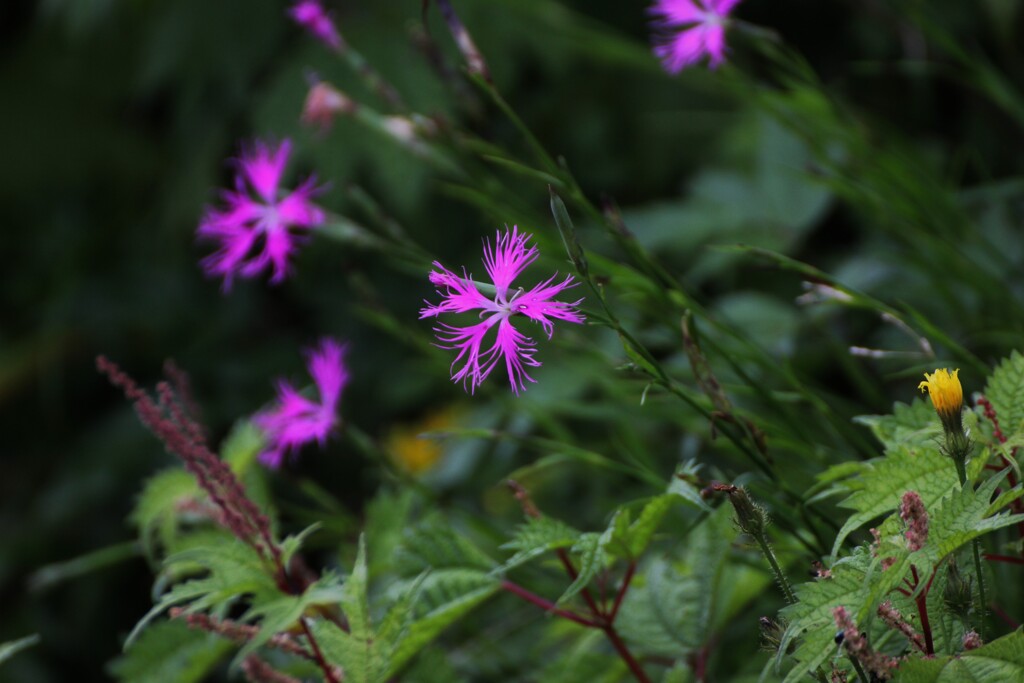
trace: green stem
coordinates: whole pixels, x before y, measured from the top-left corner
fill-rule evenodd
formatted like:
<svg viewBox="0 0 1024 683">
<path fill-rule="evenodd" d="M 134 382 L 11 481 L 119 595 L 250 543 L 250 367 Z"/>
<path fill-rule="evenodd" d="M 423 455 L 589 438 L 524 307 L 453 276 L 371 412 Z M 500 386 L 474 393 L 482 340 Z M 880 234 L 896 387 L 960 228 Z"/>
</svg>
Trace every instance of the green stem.
<svg viewBox="0 0 1024 683">
<path fill-rule="evenodd" d="M 980 539 L 974 539 L 973 544 L 973 553 L 975 569 L 978 578 L 979 600 L 979 605 L 977 623 L 979 636 L 984 640 L 985 638 L 985 612 L 987 604 L 985 593 L 985 588 L 980 555 Z"/>
<path fill-rule="evenodd" d="M 792 604 L 796 603 L 797 599 L 776 558 L 766 537 L 763 533 L 754 536 L 762 552 L 768 561 L 771 567 L 777 581 L 786 599 L 787 603 Z"/>
<path fill-rule="evenodd" d="M 987 605 L 981 559 L 980 540 L 976 538 L 972 542 L 973 558 L 978 584 L 978 603 L 976 607 L 977 617 L 977 627 L 979 635 L 985 639 L 985 611 Z M 951 450 L 961 487 L 965 487 L 967 483 L 966 465 L 967 455 L 969 451 L 969 442 L 961 445 L 956 443 L 954 438 L 954 444 Z"/>
<path fill-rule="evenodd" d="M 870 683 L 870 680 L 867 676 L 860 664 L 854 657 L 850 656 L 849 658 L 857 674 L 859 680 L 863 683 Z"/>
</svg>

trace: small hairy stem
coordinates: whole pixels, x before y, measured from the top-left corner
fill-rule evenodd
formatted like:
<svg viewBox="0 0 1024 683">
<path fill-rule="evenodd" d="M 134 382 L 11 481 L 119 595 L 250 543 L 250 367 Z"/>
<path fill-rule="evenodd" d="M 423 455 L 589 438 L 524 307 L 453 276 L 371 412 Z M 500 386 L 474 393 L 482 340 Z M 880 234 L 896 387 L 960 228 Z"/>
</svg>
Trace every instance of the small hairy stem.
<svg viewBox="0 0 1024 683">
<path fill-rule="evenodd" d="M 1024 565 L 1024 558 L 1014 556 L 1010 556 L 987 553 L 983 553 L 982 557 L 987 560 L 995 562 L 1001 562 L 1013 564 L 1019 564 Z"/>
<path fill-rule="evenodd" d="M 777 561 L 774 553 L 767 539 L 764 534 L 760 534 L 754 537 L 762 552 L 769 563 L 779 586 L 783 593 L 788 604 L 794 604 L 798 601 L 790 585 Z"/>
</svg>

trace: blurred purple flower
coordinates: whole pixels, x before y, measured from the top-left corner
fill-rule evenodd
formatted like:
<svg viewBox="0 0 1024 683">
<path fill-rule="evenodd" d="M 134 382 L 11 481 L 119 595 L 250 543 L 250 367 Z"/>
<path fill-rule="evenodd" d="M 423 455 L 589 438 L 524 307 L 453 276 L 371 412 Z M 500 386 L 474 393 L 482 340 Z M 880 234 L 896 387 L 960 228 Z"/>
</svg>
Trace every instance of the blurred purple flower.
<svg viewBox="0 0 1024 683">
<path fill-rule="evenodd" d="M 343 44 L 341 36 L 331 18 L 318 0 L 299 0 L 290 8 L 288 12 L 292 19 L 329 47 L 335 50 L 340 50 Z"/>
<path fill-rule="evenodd" d="M 237 163 L 236 188 L 222 191 L 223 209 L 209 208 L 203 217 L 197 230 L 199 240 L 219 243 L 218 250 L 201 261 L 207 276 L 224 278 L 224 289 L 229 290 L 236 275 L 251 278 L 272 266 L 271 283 L 283 281 L 289 271 L 288 260 L 299 238 L 293 230 L 309 230 L 321 224 L 326 219 L 323 210 L 311 202 L 312 197 L 320 191 L 311 177 L 294 190 L 284 194 L 278 186 L 291 151 L 291 143 L 286 140 L 276 147 L 258 141 L 249 149 L 244 149 Z"/>
<path fill-rule="evenodd" d="M 474 282 L 463 267 L 463 276 L 458 276 L 437 262 L 429 277 L 443 300 L 437 305 L 428 304 L 421 310 L 420 319 L 447 313 L 462 313 L 479 310 L 480 323 L 466 327 L 459 327 L 441 323 L 435 329 L 441 348 L 457 350 L 458 354 L 452 364 L 452 380 L 467 384 L 472 394 L 503 357 L 513 393 L 525 390 L 524 381 L 535 382 L 527 373 L 525 367 L 538 367 L 542 364 L 534 358 L 535 342 L 512 325 L 511 316 L 518 314 L 540 323 L 550 340 L 553 332 L 552 318 L 581 324 L 585 317 L 574 309 L 581 300 L 571 303 L 552 300 L 561 292 L 576 285 L 570 275 L 558 283 L 553 283 L 558 273 L 528 291 L 518 288 L 510 292 L 511 283 L 538 255 L 538 248 L 525 246 L 531 236 L 519 233 L 515 226 L 511 232 L 497 233 L 495 246 L 485 240 L 483 262 L 493 284 L 494 296 L 493 300 L 481 293 L 479 286 L 491 289 L 487 284 Z M 485 338 L 492 328 L 496 328 L 496 338 L 489 348 L 482 350 Z"/>
<path fill-rule="evenodd" d="M 696 63 L 706 55 L 709 59 L 709 66 L 714 69 L 723 62 L 725 49 L 725 26 L 730 12 L 740 0 L 656 0 L 654 5 L 647 11 L 655 16 L 654 26 L 658 34 L 655 39 L 654 53 L 661 59 L 665 70 L 674 74 Z"/>
<path fill-rule="evenodd" d="M 311 400 L 300 394 L 289 382 L 281 379 L 278 383 L 278 402 L 273 408 L 258 414 L 253 418 L 254 424 L 265 433 L 267 445 L 258 458 L 263 464 L 274 469 L 279 468 L 286 456 L 294 457 L 296 449 L 314 440 L 322 445 L 337 422 L 337 406 L 341 392 L 348 380 L 348 374 L 343 359 L 345 348 L 333 339 L 323 338 L 318 347 L 307 350 L 307 367 L 319 392 L 319 403 Z"/>
</svg>

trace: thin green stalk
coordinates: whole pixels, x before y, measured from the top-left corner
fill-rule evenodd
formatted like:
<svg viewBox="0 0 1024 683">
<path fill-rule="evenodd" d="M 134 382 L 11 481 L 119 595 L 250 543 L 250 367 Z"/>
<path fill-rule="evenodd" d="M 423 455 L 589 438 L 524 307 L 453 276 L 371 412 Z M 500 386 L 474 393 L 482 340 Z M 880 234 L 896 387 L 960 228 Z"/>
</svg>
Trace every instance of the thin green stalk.
<svg viewBox="0 0 1024 683">
<path fill-rule="evenodd" d="M 980 539 L 975 538 L 972 542 L 973 560 L 978 582 L 978 602 L 977 611 L 978 617 L 977 621 L 978 633 L 984 640 L 985 636 L 985 612 L 987 603 L 982 568 L 980 548 Z M 955 453 L 953 458 L 956 468 L 961 487 L 967 486 L 966 461 L 966 452 L 961 458 Z"/>
<path fill-rule="evenodd" d="M 776 580 L 782 591 L 788 604 L 795 604 L 797 599 L 789 583 L 782 570 L 768 541 L 764 534 L 759 534 L 754 536 L 762 552 L 768 561 L 775 576 Z"/>
<path fill-rule="evenodd" d="M 870 679 L 868 677 L 860 664 L 854 657 L 850 656 L 849 658 L 853 666 L 856 673 L 857 673 L 858 679 L 862 683 L 870 683 Z"/>
</svg>

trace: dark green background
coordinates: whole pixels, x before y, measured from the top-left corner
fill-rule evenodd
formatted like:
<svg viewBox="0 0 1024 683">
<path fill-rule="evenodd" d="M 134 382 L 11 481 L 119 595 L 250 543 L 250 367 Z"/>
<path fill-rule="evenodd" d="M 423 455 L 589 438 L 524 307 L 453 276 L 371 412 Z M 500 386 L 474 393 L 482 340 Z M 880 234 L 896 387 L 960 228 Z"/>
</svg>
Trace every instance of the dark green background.
<svg viewBox="0 0 1024 683">
<path fill-rule="evenodd" d="M 271 398 L 273 377 L 302 377 L 300 348 L 324 333 L 346 338 L 357 363 L 344 414 L 371 435 L 462 395 L 446 381 L 446 357 L 413 348 L 371 326 L 356 312 L 369 290 L 410 326 L 429 288 L 425 278 L 391 268 L 379 257 L 319 239 L 298 256 L 295 277 L 277 288 L 246 280 L 227 296 L 201 274 L 193 232 L 203 208 L 231 178 L 226 162 L 248 138 L 293 136 L 298 147 L 290 178 L 313 170 L 333 187 L 321 200 L 332 210 L 348 211 L 345 186 L 358 182 L 446 264 L 476 263 L 480 239 L 498 226 L 444 193 L 430 168 L 347 121 L 323 137 L 300 129 L 298 118 L 309 70 L 372 102 L 351 74 L 285 18 L 285 3 L 242 0 L 48 0 L 0 6 L 0 210 L 3 290 L 0 309 L 0 641 L 39 632 L 43 642 L 0 669 L 0 680 L 40 682 L 101 679 L 122 638 L 150 605 L 151 572 L 138 558 L 40 590 L 29 589 L 34 570 L 132 537 L 125 520 L 143 478 L 171 460 L 137 423 L 128 406 L 94 371 L 93 357 L 106 353 L 146 383 L 155 380 L 166 357 L 190 371 L 209 426 L 216 437 Z M 826 316 L 796 310 L 799 281 L 729 261 L 701 247 L 712 242 L 761 241 L 844 277 L 883 300 L 908 299 L 987 361 L 1019 346 L 1024 156 L 1019 123 L 951 74 L 949 60 L 883 3 L 746 0 L 736 12 L 744 20 L 774 28 L 809 61 L 835 100 L 878 141 L 897 143 L 950 196 L 965 202 L 971 231 L 980 231 L 1004 256 L 1005 291 L 972 290 L 944 300 L 933 295 L 943 269 L 905 264 L 908 247 L 867 208 L 844 200 L 815 179 L 809 154 L 798 140 L 749 104 L 731 80 L 699 68 L 670 79 L 649 54 L 645 3 L 612 1 L 478 0 L 455 3 L 488 60 L 499 88 L 551 151 L 565 156 L 589 195 L 614 197 L 632 219 L 640 237 L 709 302 L 733 313 L 761 341 L 848 400 L 848 413 L 886 411 L 895 397 L 906 400 L 915 385 L 890 365 L 844 360 L 846 344 L 885 345 L 894 335 L 872 315 Z M 421 111 L 465 118 L 410 44 L 409 33 L 420 22 L 419 0 L 333 3 L 343 32 Z M 934 18 L 963 47 L 983 56 L 1018 89 L 1024 87 L 1024 60 L 1019 47 L 1021 2 L 929 2 Z M 357 512 L 377 477 L 336 442 L 304 468 Z M 495 142 L 517 144 L 513 129 L 490 109 L 468 125 Z M 736 59 L 749 74 L 758 74 L 758 60 L 737 41 Z M 431 31 L 452 58 L 451 42 L 435 16 Z M 577 518 L 601 520 L 598 506 Z M 538 208 L 548 199 L 533 186 Z"/>
</svg>

